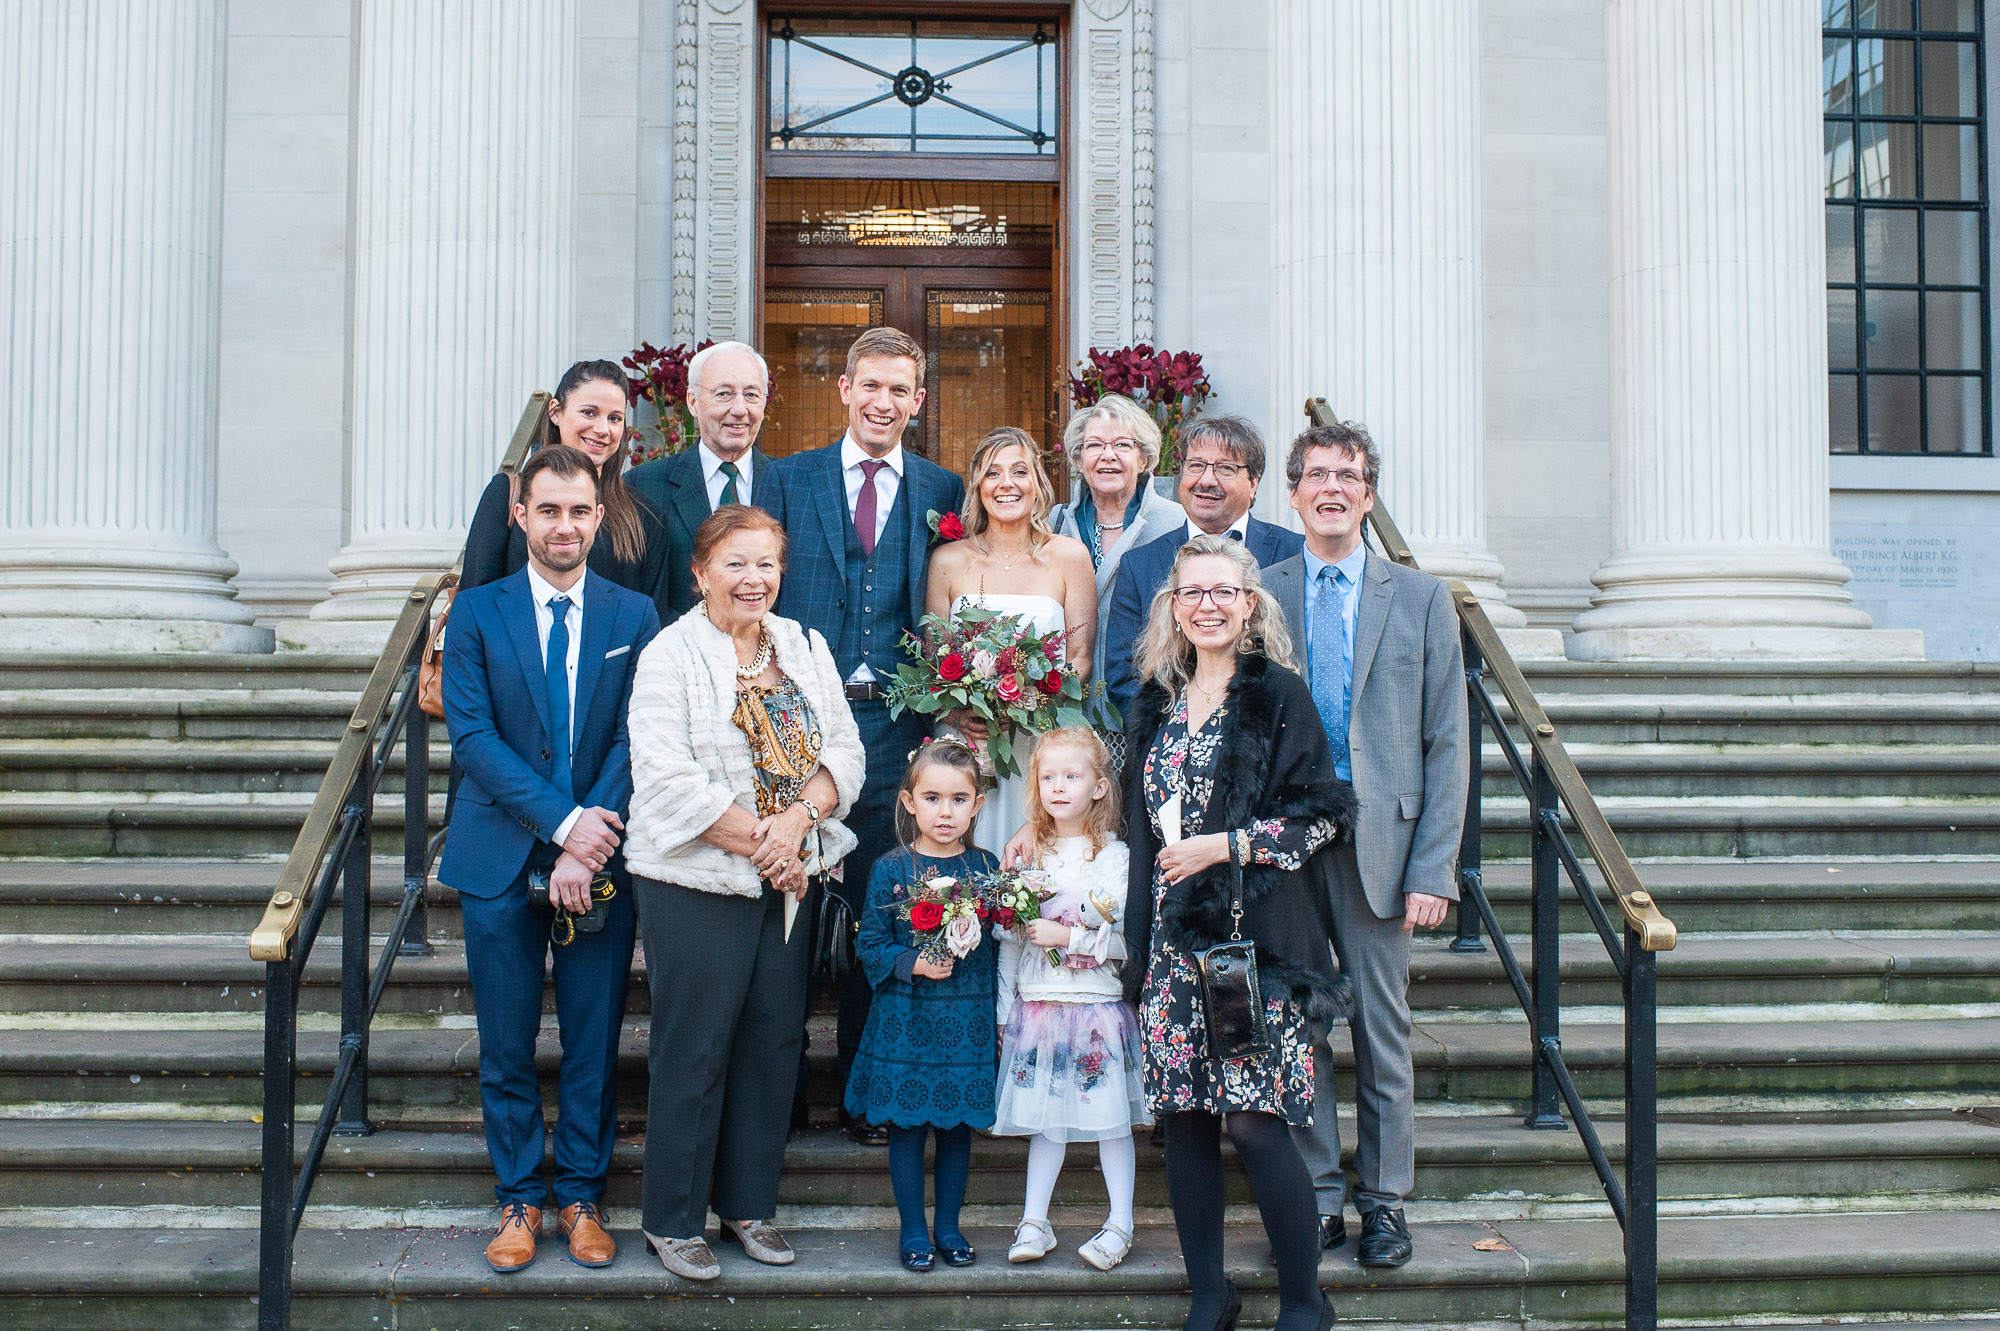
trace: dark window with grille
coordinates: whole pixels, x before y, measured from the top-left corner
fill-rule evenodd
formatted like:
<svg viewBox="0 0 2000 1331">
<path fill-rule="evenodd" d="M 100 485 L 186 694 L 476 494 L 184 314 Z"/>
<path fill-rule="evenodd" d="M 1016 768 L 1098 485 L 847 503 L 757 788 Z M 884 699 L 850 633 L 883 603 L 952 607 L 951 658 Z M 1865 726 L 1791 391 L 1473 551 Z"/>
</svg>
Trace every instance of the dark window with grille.
<svg viewBox="0 0 2000 1331">
<path fill-rule="evenodd" d="M 1990 452 L 1988 275 L 1982 5 L 1979 0 L 1823 0 L 1824 167 L 1828 297 L 1830 447 L 1835 454 L 1961 454 Z"/>
</svg>

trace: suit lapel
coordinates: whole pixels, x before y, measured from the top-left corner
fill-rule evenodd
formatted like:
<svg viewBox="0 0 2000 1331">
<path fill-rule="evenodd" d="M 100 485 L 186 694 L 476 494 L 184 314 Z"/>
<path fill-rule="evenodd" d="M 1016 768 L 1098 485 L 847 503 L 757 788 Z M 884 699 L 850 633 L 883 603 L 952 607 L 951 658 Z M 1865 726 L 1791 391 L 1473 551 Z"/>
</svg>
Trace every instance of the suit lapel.
<svg viewBox="0 0 2000 1331">
<path fill-rule="evenodd" d="M 672 492 L 671 501 L 674 511 L 685 524 L 691 541 L 694 534 L 710 514 L 699 455 L 693 447 L 676 457 L 669 470 L 668 481 Z"/>
<path fill-rule="evenodd" d="M 921 621 L 925 606 L 927 562 L 930 552 L 927 516 L 929 510 L 928 493 L 915 456 L 906 450 L 904 484 L 899 487 L 898 498 L 904 509 L 908 555 L 909 624 L 916 625 Z"/>
<path fill-rule="evenodd" d="M 526 573 L 525 569 L 506 580 L 501 589 L 501 611 L 545 736 L 554 734 L 548 710 L 545 667 L 540 647 L 535 608 Z"/>
<path fill-rule="evenodd" d="M 1370 551 L 1364 558 L 1361 599 L 1357 609 L 1353 669 L 1350 698 L 1358 699 L 1361 695 L 1373 657 L 1383 635 L 1393 593 L 1392 581 L 1384 563 Z"/>
<path fill-rule="evenodd" d="M 1306 640 L 1307 627 L 1304 604 L 1304 578 L 1286 562 L 1264 570 L 1271 594 L 1296 641 L 1294 645 L 1303 648 Z"/>
<path fill-rule="evenodd" d="M 579 649 L 576 695 L 571 702 L 571 724 L 574 737 L 573 749 L 580 752 L 583 729 L 577 720 L 587 715 L 593 694 L 603 670 L 605 655 L 611 640 L 615 609 L 611 602 L 608 582 L 593 578 L 592 596 L 586 598 L 583 614 L 582 637 Z"/>
<path fill-rule="evenodd" d="M 836 566 L 844 567 L 846 556 L 844 525 L 850 521 L 844 489 L 840 445 L 836 444 L 823 452 L 822 459 L 816 471 L 820 525 L 831 556 Z"/>
</svg>

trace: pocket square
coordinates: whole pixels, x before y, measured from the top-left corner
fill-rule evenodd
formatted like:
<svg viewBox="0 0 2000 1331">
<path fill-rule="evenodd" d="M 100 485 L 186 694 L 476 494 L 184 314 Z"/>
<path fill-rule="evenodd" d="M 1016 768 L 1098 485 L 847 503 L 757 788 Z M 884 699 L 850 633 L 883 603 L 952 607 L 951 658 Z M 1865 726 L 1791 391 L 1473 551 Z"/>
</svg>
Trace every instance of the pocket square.
<svg viewBox="0 0 2000 1331">
<path fill-rule="evenodd" d="M 608 651 L 605 655 L 605 660 L 627 653 L 631 650 L 631 644 L 627 644 Z"/>
</svg>

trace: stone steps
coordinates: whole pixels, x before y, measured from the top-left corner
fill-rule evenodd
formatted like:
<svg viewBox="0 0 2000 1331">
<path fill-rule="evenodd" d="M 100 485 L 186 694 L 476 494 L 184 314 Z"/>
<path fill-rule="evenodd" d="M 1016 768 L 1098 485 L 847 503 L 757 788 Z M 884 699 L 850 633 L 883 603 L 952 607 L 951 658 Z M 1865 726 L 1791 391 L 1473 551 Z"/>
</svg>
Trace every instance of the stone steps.
<svg viewBox="0 0 2000 1331">
<path fill-rule="evenodd" d="M 1801 1096 L 1797 1106 L 1842 1109 L 1973 1107 L 2000 1102 L 2000 1016 L 1929 1012 L 1928 1019 L 1895 1018 L 1880 1010 L 1802 1017 L 1759 1009 L 1750 1020 L 1710 1020 L 1703 1009 L 1699 1020 L 1659 1024 L 1659 1086 L 1663 1105 L 1681 1113 L 1780 1108 Z M 94 1115 L 135 1117 L 218 1116 L 260 1108 L 261 1021 L 218 1014 L 119 1021 L 115 1014 L 58 1014 L 40 1022 L 17 1016 L 0 1029 L 0 1106 L 72 1106 Z M 478 1039 L 467 1018 L 379 1023 L 371 1038 L 372 1092 L 385 1120 L 453 1120 L 476 1112 Z M 1530 1032 L 1520 1020 L 1470 1021 L 1428 1017 L 1415 1022 L 1413 1058 L 1418 1101 L 1491 1113 L 1517 1112 L 1529 1097 Z M 1563 1029 L 1565 1060 L 1586 1100 L 1608 1102 L 1622 1097 L 1623 1029 L 1612 1020 L 1579 1017 Z M 307 1024 L 298 1037 L 301 1100 L 315 1101 L 336 1057 L 337 1029 L 330 1021 Z M 644 1117 L 645 1019 L 628 1018 L 621 1044 L 621 1101 L 629 1118 Z M 815 1104 L 835 1104 L 830 1041 L 822 1024 L 813 1042 Z M 547 1076 L 555 1070 L 558 1050 L 552 1021 L 543 1030 L 537 1056 Z M 1344 1073 L 1353 1066 L 1345 1041 L 1334 1042 L 1333 1064 Z M 46 1116 L 46 1108 L 15 1109 L 18 1116 Z"/>
<path fill-rule="evenodd" d="M 1731 1214 L 1824 1211 L 1835 1207 L 1902 1210 L 2000 1200 L 2000 1109 L 1869 1123 L 1664 1121 L 1659 1128 L 1661 1196 L 1665 1213 Z M 168 1207 L 221 1209 L 230 1224 L 254 1225 L 258 1196 L 259 1127 L 249 1122 L 119 1122 L 0 1119 L 0 1228 L 85 1223 L 84 1214 Z M 1414 1220 L 1593 1219 L 1610 1214 L 1577 1134 L 1524 1129 L 1519 1116 L 1426 1116 L 1418 1119 L 1418 1183 L 1410 1210 Z M 487 1223 L 493 1186 L 482 1137 L 475 1125 L 449 1130 L 384 1129 L 369 1137 L 332 1139 L 306 1222 L 319 1229 Z M 854 1145 L 835 1129 L 815 1127 L 792 1137 L 781 1184 L 781 1223 L 789 1227 L 893 1227 L 893 1200 L 883 1151 Z M 966 1203 L 1002 1225 L 1018 1214 L 1027 1153 L 1021 1139 L 987 1138 L 976 1144 Z M 1093 1147 L 1078 1145 L 1057 1188 L 1058 1223 L 1091 1224 L 1100 1217 L 1103 1195 Z M 643 1136 L 622 1138 L 616 1152 L 606 1206 L 639 1206 Z M 1141 1137 L 1137 1206 L 1167 1207 L 1164 1154 Z M 1622 1161 L 1622 1126 L 1613 1120 L 1598 1126 L 1614 1164 Z M 1231 1202 L 1248 1206 L 1253 1200 L 1244 1177 L 1231 1171 Z M 1343 1140 L 1352 1144 L 1353 1123 L 1343 1119 Z"/>
<path fill-rule="evenodd" d="M 1665 1007 L 1800 1004 L 1980 1005 L 2000 994 L 2000 933 L 1823 931 L 1806 933 L 1693 934 L 1658 959 L 1660 1003 Z M 0 1012 L 188 1013 L 261 1011 L 265 966 L 249 957 L 241 937 L 208 935 L 0 935 Z M 1441 936 L 1417 941 L 1411 963 L 1411 1004 L 1416 1011 L 1513 1011 L 1517 1000 L 1495 953 L 1452 953 Z M 473 1007 L 462 942 L 439 937 L 429 957 L 399 957 L 383 995 L 383 1013 L 471 1015 Z M 1613 1007 L 1622 1001 L 1615 966 L 1595 933 L 1564 936 L 1561 969 L 1566 1004 Z M 322 937 L 312 954 L 300 1000 L 304 1012 L 338 1012 L 341 951 L 338 936 Z M 628 1012 L 649 1010 L 642 965 L 634 964 Z M 1519 958 L 1527 975 L 1534 973 L 1524 941 Z"/>
<path fill-rule="evenodd" d="M 1091 1271 L 1065 1247 L 1038 1264 L 1010 1267 L 1003 1259 L 1007 1230 L 973 1227 L 968 1235 L 982 1252 L 977 1266 L 914 1276 L 899 1269 L 890 1236 L 799 1230 L 795 1266 L 761 1269 L 724 1245 L 722 1278 L 696 1287 L 663 1273 L 625 1217 L 612 1217 L 621 1252 L 611 1267 L 593 1271 L 574 1266 L 551 1243 L 526 1271 L 498 1278 L 483 1263 L 484 1232 L 419 1229 L 312 1231 L 301 1234 L 294 1277 L 296 1327 L 629 1327 L 667 1325 L 737 1328 L 1172 1327 L 1185 1315 L 1185 1281 L 1170 1227 L 1142 1225 L 1131 1259 L 1110 1274 Z M 2000 1246 L 2000 1210 L 1882 1215 L 1668 1219 L 1661 1221 L 1661 1311 L 1665 1318 L 1697 1322 L 1959 1313 L 2000 1308 L 2000 1278 L 1989 1258 Z M 1621 1237 L 1611 1221 L 1499 1221 L 1416 1224 L 1416 1259 L 1398 1271 L 1361 1271 L 1343 1251 L 1326 1255 L 1321 1277 L 1343 1320 L 1552 1328 L 1618 1324 L 1623 1304 Z M 254 1231 L 163 1228 L 47 1229 L 0 1261 L 0 1304 L 12 1324 L 67 1328 L 249 1328 L 255 1320 L 256 1246 Z M 1246 1219 L 1228 1226 L 1226 1261 L 1246 1295 L 1245 1322 L 1266 1325 L 1275 1312 L 1274 1284 L 1261 1231 Z"/>
<path fill-rule="evenodd" d="M 1685 935 L 1717 931 L 1869 929 L 2000 929 L 2000 863 L 1989 859 L 1911 860 L 1837 858 L 1808 860 L 1739 860 L 1639 861 L 1640 880 L 1657 894 Z M 281 855 L 224 859 L 124 857 L 66 860 L 0 860 L 0 934 L 207 933 L 245 937 L 259 918 L 282 866 Z M 1520 861 L 1487 862 L 1483 882 L 1505 929 L 1526 937 L 1528 867 Z M 433 884 L 427 896 L 432 937 L 457 937 L 457 894 Z M 378 909 L 400 903 L 402 861 L 380 856 L 374 863 L 374 900 Z M 1580 904 L 1565 892 L 1563 929 L 1578 934 L 1591 928 Z"/>
</svg>

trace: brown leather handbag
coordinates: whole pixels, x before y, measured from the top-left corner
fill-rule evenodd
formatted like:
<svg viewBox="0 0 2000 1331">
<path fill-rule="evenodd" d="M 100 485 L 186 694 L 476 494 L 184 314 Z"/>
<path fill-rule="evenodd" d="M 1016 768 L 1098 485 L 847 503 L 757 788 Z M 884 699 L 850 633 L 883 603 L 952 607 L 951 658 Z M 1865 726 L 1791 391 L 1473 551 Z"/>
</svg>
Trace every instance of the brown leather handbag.
<svg viewBox="0 0 2000 1331">
<path fill-rule="evenodd" d="M 442 698 L 442 654 L 448 618 L 458 582 L 457 574 L 449 574 L 441 581 L 438 593 L 433 603 L 429 631 L 420 661 L 417 684 L 419 708 L 428 715 L 438 718 L 445 716 Z"/>
</svg>

